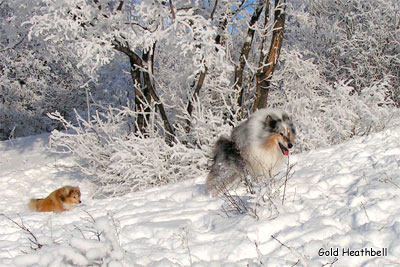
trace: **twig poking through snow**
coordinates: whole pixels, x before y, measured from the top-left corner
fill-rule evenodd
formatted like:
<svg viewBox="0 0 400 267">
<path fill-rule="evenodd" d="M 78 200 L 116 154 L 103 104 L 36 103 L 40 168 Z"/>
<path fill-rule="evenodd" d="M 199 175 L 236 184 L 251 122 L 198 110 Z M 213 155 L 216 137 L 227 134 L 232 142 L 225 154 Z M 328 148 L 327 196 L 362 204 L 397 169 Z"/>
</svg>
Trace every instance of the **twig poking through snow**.
<svg viewBox="0 0 400 267">
<path fill-rule="evenodd" d="M 284 203 L 285 198 L 287 183 L 287 181 L 293 176 L 294 172 L 292 172 L 292 170 L 295 165 L 296 164 L 291 164 L 290 166 L 290 161 L 289 156 L 288 154 L 288 158 L 286 166 L 287 167 L 286 169 L 284 185 L 284 189 L 282 199 L 282 206 Z"/>
<path fill-rule="evenodd" d="M 302 265 L 303 266 L 308 266 L 307 262 L 303 256 L 298 252 L 294 249 L 288 246 L 282 242 L 272 235 L 270 236 L 275 240 L 282 246 L 290 250 L 293 255 L 298 258 L 298 260 L 293 266 L 298 265 L 296 264 L 300 262 Z"/>
<path fill-rule="evenodd" d="M 101 238 L 102 232 L 99 231 L 95 228 L 93 228 L 97 230 L 90 230 L 90 232 L 92 232 L 97 238 L 99 242 L 101 242 Z M 96 221 L 94 218 L 89 212 L 85 211 L 84 211 L 90 218 L 92 220 L 87 220 L 90 222 L 94 225 L 95 225 Z"/>
<path fill-rule="evenodd" d="M 188 231 L 187 228 L 183 227 L 182 229 L 184 233 L 184 234 L 181 235 L 182 240 L 182 244 L 187 248 L 189 257 L 190 265 L 191 266 L 193 266 L 193 262 L 190 248 L 189 243 L 188 235 Z"/>
<path fill-rule="evenodd" d="M 0 214 L 10 221 L 16 225 L 21 229 L 27 232 L 31 237 L 32 238 L 28 238 L 29 241 L 36 246 L 37 246 L 36 248 L 32 247 L 32 245 L 31 244 L 31 249 L 33 250 L 37 250 L 43 247 L 43 245 L 39 243 L 36 237 L 30 230 L 30 229 L 25 226 L 21 217 L 20 216 L 21 223 L 19 223 L 9 217 L 4 214 Z"/>
<path fill-rule="evenodd" d="M 272 238 L 277 241 L 280 245 L 285 247 L 290 250 L 291 248 L 283 243 L 275 237 L 272 235 L 271 236 Z"/>
<path fill-rule="evenodd" d="M 362 201 L 361 204 L 361 205 L 367 218 L 369 222 L 371 222 L 366 210 L 365 206 L 364 205 Z"/>
<path fill-rule="evenodd" d="M 390 183 L 395 186 L 395 187 L 400 189 L 400 186 L 398 185 L 394 182 L 393 182 L 391 178 L 390 179 L 386 173 L 385 174 L 386 178 L 380 179 L 378 180 L 381 182 L 386 183 Z"/>
<path fill-rule="evenodd" d="M 335 257 L 332 262 L 329 262 L 321 266 L 322 267 L 323 267 L 327 266 L 332 267 L 334 263 L 335 263 L 339 260 L 337 259 L 339 258 Z"/>
</svg>

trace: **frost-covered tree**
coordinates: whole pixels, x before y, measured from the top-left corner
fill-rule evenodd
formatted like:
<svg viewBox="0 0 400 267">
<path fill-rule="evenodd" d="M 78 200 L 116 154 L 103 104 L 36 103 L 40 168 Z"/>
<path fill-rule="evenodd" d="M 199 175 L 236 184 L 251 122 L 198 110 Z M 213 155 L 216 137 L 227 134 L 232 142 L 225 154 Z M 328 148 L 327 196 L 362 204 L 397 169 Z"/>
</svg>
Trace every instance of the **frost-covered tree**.
<svg viewBox="0 0 400 267">
<path fill-rule="evenodd" d="M 1 1 L 0 6 L 0 123 L 0 140 L 11 137 L 35 134 L 51 130 L 58 127 L 58 123 L 48 118 L 47 113 L 57 110 L 70 120 L 74 118 L 73 108 L 81 109 L 86 102 L 84 97 L 85 93 L 79 86 L 85 83 L 85 75 L 76 69 L 76 62 L 73 54 L 61 47 L 56 48 L 49 45 L 41 39 L 33 39 L 29 42 L 27 36 L 30 27 L 25 23 L 31 16 L 34 7 L 38 2 L 34 1 Z"/>
<path fill-rule="evenodd" d="M 365 135 L 372 131 L 378 131 L 392 124 L 399 114 L 399 108 L 400 68 L 400 38 L 399 17 L 400 5 L 398 1 L 372 1 L 367 0 L 333 1 L 305 0 L 288 5 L 288 17 L 282 56 L 281 69 L 272 77 L 275 88 L 270 95 L 270 104 L 284 108 L 294 114 L 298 124 L 299 142 L 301 149 L 309 149 L 341 142 L 354 136 Z"/>
<path fill-rule="evenodd" d="M 305 55 L 312 56 L 320 67 L 322 73 L 329 83 L 335 83 L 340 80 L 344 80 L 354 89 L 354 93 L 360 94 L 363 89 L 375 83 L 386 82 L 391 88 L 386 93 L 399 107 L 400 103 L 399 93 L 400 81 L 400 23 L 399 19 L 400 3 L 394 0 L 386 1 L 361 0 L 341 1 L 329 1 L 312 0 L 304 2 L 297 8 L 302 11 L 295 13 L 295 19 L 299 26 L 292 31 L 292 38 L 301 38 L 302 42 L 296 42 L 307 51 Z M 308 35 L 313 35 L 313 38 L 303 38 Z M 307 17 L 304 22 L 304 15 L 306 11 Z"/>
<path fill-rule="evenodd" d="M 257 99 L 262 97 L 260 88 L 266 86 L 261 84 L 270 79 L 279 55 L 283 30 L 285 2 L 281 1 L 197 1 L 139 1 L 132 3 L 128 1 L 62 1 L 44 0 L 40 15 L 35 16 L 31 19 L 32 35 L 43 35 L 48 40 L 60 45 L 72 47 L 81 59 L 80 65 L 92 73 L 115 58 L 117 52 L 126 55 L 130 63 L 130 73 L 133 83 L 132 94 L 135 110 L 147 112 L 144 108 L 144 104 L 154 104 L 162 119 L 164 128 L 169 136 L 174 136 L 174 120 L 165 106 L 171 96 L 177 94 L 186 107 L 187 113 L 191 115 L 194 103 L 201 92 L 208 90 L 214 91 L 219 88 L 223 89 L 227 92 L 234 87 L 235 93 L 240 91 L 239 106 L 243 106 L 246 99 L 250 98 L 251 106 L 257 82 Z M 147 117 L 138 114 L 136 121 L 137 127 L 141 132 L 145 132 Z M 251 49 L 258 49 L 253 59 L 249 55 Z M 257 107 L 266 106 L 266 100 L 262 100 L 263 104 L 256 104 Z M 256 41 L 261 41 L 263 45 L 260 48 Z M 235 112 L 236 106 L 230 109 Z M 164 69 L 169 67 L 169 73 Z M 266 44 L 270 39 L 271 45 Z"/>
</svg>

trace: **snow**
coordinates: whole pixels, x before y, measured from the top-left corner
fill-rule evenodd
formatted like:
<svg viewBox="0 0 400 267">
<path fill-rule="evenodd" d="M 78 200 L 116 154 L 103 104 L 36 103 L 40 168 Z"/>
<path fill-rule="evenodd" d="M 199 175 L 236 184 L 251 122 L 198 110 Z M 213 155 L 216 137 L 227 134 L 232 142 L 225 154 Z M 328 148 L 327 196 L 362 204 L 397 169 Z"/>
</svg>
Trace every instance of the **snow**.
<svg viewBox="0 0 400 267">
<path fill-rule="evenodd" d="M 72 158 L 66 155 L 52 154 L 46 150 L 48 135 L 44 134 L 0 142 L 0 214 L 5 215 L 0 218 L 0 266 L 90 266 L 103 264 L 107 266 L 247 266 L 312 266 L 320 266 L 324 264 L 335 266 L 399 266 L 400 259 L 400 128 L 396 127 L 338 145 L 291 156 L 291 163 L 295 163 L 294 174 L 288 182 L 284 206 L 277 204 L 279 214 L 273 219 L 266 217 L 261 210 L 259 220 L 249 215 L 233 215 L 227 217 L 221 207 L 223 203 L 222 199 L 209 198 L 203 194 L 206 174 L 182 182 L 114 198 L 91 199 L 94 189 L 86 178 L 78 171 Z M 82 203 L 72 210 L 59 214 L 30 212 L 26 205 L 30 197 L 44 197 L 53 190 L 64 185 L 78 185 L 82 192 Z M 388 248 L 388 256 L 346 256 L 339 254 L 346 248 L 357 251 L 365 248 L 378 250 Z M 21 224 L 28 228 L 43 246 L 39 249 L 30 241 L 31 235 L 13 222 Z M 320 250 L 329 251 L 338 248 L 339 256 L 318 256 Z"/>
</svg>

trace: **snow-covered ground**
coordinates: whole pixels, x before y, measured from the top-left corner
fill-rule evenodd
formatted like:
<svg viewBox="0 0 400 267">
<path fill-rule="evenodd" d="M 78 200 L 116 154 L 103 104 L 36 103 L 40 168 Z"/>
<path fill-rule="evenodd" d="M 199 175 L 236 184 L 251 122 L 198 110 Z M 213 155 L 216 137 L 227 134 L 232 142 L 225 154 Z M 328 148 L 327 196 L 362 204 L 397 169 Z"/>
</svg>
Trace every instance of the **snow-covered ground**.
<svg viewBox="0 0 400 267">
<path fill-rule="evenodd" d="M 56 155 L 46 151 L 47 135 L 33 136 L 0 143 L 0 237 L 0 266 L 94 266 L 103 264 L 107 266 L 366 266 L 400 266 L 400 128 L 393 128 L 380 133 L 360 138 L 335 146 L 291 156 L 291 163 L 295 163 L 295 172 L 288 184 L 284 206 L 278 206 L 279 214 L 274 220 L 263 216 L 258 220 L 249 215 L 236 215 L 228 218 L 221 208 L 222 200 L 209 198 L 203 194 L 205 177 L 191 178 L 183 182 L 115 198 L 103 199 L 91 199 L 93 188 L 74 166 L 73 160 L 66 156 Z M 64 185 L 79 185 L 82 192 L 82 203 L 74 210 L 60 214 L 30 212 L 25 205 L 31 197 L 44 197 L 53 190 Z M 361 249 L 378 251 L 387 248 L 387 256 L 361 256 Z M 338 256 L 320 256 L 319 252 L 337 250 Z M 357 255 L 342 255 L 348 249 Z M 36 242 L 43 246 L 38 250 Z"/>
</svg>

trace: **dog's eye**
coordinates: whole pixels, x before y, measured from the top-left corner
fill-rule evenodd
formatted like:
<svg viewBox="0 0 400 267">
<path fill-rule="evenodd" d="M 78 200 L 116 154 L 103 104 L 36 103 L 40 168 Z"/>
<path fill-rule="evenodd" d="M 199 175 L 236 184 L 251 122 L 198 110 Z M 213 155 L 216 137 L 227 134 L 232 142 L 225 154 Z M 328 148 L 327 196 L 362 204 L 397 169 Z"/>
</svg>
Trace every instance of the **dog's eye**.
<svg viewBox="0 0 400 267">
<path fill-rule="evenodd" d="M 282 137 L 284 135 L 281 131 L 280 134 Z"/>
</svg>

